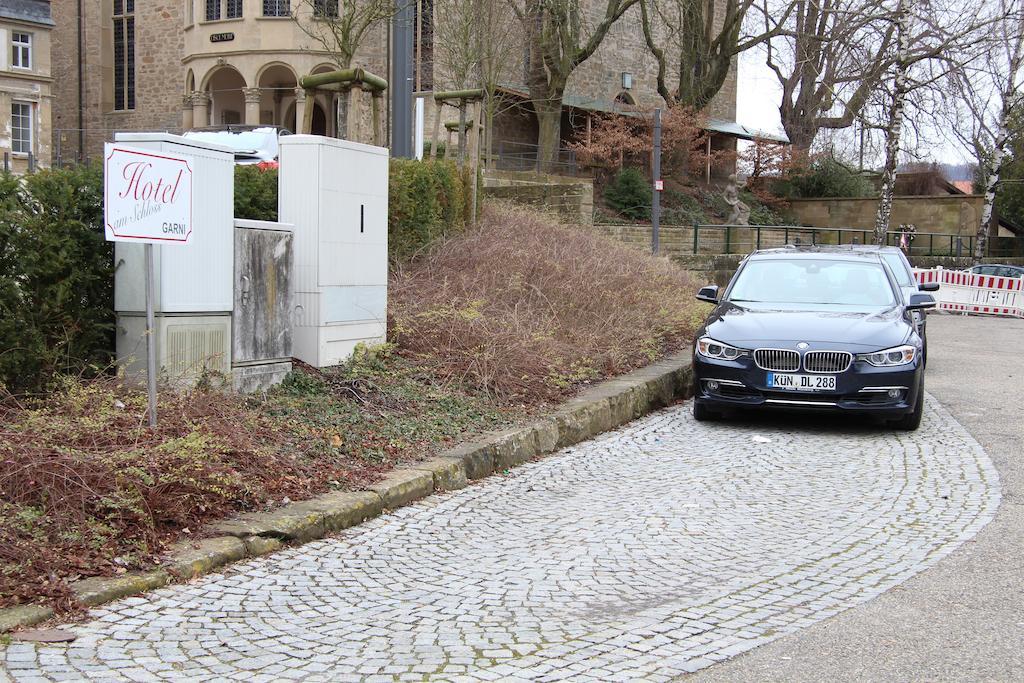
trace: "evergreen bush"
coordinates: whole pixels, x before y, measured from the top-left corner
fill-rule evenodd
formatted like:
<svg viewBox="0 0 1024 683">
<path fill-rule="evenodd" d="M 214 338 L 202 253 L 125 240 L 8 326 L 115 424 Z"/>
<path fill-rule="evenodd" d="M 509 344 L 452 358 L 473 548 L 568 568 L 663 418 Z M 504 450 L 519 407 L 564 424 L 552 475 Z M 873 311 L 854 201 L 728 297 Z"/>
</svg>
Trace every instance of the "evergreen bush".
<svg viewBox="0 0 1024 683">
<path fill-rule="evenodd" d="M 815 161 L 807 168 L 793 173 L 789 178 L 776 182 L 773 188 L 773 193 L 780 197 L 792 199 L 797 198 L 823 198 L 870 197 L 876 194 L 874 187 L 868 179 L 847 167 L 833 158 L 827 157 Z"/>
<path fill-rule="evenodd" d="M 257 165 L 235 165 L 234 214 L 236 218 L 255 220 L 278 221 L 278 169 Z"/>
<path fill-rule="evenodd" d="M 10 391 L 27 391 L 41 389 L 56 373 L 80 373 L 107 367 L 113 358 L 113 245 L 104 239 L 101 167 L 97 164 L 36 172 L 19 178 L 9 174 L 0 175 L 0 383 Z"/>
<path fill-rule="evenodd" d="M 620 213 L 624 217 L 637 220 L 649 220 L 651 215 L 651 186 L 642 172 L 635 168 L 624 168 L 615 175 L 604 191 L 604 198 L 609 206 Z"/>
<path fill-rule="evenodd" d="M 389 208 L 389 256 L 394 260 L 404 260 L 417 253 L 436 240 L 463 229 L 469 209 L 469 198 L 465 189 L 468 184 L 454 163 L 443 161 L 392 159 L 390 167 Z"/>
</svg>

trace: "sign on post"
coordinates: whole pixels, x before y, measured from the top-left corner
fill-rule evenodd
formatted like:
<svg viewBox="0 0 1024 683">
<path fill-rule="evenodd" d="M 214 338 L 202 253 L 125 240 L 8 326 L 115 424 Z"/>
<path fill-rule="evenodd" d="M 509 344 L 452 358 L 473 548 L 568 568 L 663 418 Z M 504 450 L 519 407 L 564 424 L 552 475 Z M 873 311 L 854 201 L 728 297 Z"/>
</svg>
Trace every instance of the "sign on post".
<svg viewBox="0 0 1024 683">
<path fill-rule="evenodd" d="M 106 235 L 107 240 L 157 244 L 187 244 L 192 233 L 192 171 L 189 157 L 136 149 L 116 144 L 106 143 L 105 150 L 104 198 Z"/>
<path fill-rule="evenodd" d="M 142 243 L 145 247 L 147 370 L 147 385 L 149 400 L 149 425 L 155 428 L 157 424 L 155 323 L 153 299 L 154 285 L 153 244 L 170 245 L 188 245 L 193 230 L 192 173 L 189 157 L 165 153 L 156 153 L 107 142 L 105 146 L 104 189 L 104 221 L 107 240 Z"/>
</svg>

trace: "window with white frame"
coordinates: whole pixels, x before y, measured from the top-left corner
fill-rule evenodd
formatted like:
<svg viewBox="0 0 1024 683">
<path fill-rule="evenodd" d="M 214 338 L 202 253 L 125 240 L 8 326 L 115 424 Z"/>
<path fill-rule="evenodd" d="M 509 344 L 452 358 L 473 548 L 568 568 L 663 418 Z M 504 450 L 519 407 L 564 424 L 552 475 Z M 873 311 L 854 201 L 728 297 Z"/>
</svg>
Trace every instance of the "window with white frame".
<svg viewBox="0 0 1024 683">
<path fill-rule="evenodd" d="M 14 68 L 31 69 L 31 44 L 32 36 L 28 33 L 14 31 L 12 34 L 12 58 L 11 63 Z"/>
<path fill-rule="evenodd" d="M 15 101 L 12 104 L 11 136 L 12 142 L 12 151 L 16 154 L 30 154 L 32 150 L 33 129 L 32 124 L 32 103 Z"/>
</svg>

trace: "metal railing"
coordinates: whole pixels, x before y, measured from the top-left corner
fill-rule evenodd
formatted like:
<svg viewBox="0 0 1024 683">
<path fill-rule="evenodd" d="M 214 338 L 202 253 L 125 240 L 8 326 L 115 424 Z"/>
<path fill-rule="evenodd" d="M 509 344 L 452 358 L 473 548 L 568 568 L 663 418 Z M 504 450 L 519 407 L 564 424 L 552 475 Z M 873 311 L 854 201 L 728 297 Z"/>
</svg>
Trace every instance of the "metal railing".
<svg viewBox="0 0 1024 683">
<path fill-rule="evenodd" d="M 541 172 L 538 145 L 514 141 L 503 141 L 499 140 L 493 145 L 491 158 L 495 168 L 499 170 L 522 171 L 532 171 Z M 574 149 L 560 148 L 550 171 L 557 174 L 576 176 L 578 172 L 576 153 Z"/>
<path fill-rule="evenodd" d="M 661 225 L 659 231 L 660 243 L 670 251 L 677 253 L 704 254 L 743 254 L 754 250 L 792 245 L 841 245 L 874 243 L 873 230 L 846 228 L 826 228 L 790 225 L 786 226 L 727 225 L 693 223 L 689 225 Z M 975 242 L 975 235 L 960 236 L 943 233 L 916 232 L 906 251 L 911 256 L 972 256 Z M 1024 238 L 992 238 L 988 242 L 987 256 L 1011 256 L 1024 253 Z M 601 224 L 597 226 L 611 232 L 633 229 L 645 230 L 649 236 L 650 224 Z M 891 246 L 900 246 L 903 233 L 889 230 L 884 244 Z"/>
</svg>

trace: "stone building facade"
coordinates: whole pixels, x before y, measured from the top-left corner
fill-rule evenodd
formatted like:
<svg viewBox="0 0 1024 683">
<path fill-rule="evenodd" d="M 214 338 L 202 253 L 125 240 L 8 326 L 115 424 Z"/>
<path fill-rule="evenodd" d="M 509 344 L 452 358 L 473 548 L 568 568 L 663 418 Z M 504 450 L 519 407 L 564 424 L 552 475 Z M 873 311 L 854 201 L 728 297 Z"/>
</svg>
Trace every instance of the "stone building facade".
<svg viewBox="0 0 1024 683">
<path fill-rule="evenodd" d="M 331 52 L 309 27 L 317 27 L 314 8 L 332 7 L 332 0 L 81 0 L 82 16 L 78 17 L 79 0 L 53 0 L 55 26 L 54 72 L 61 77 L 55 107 L 56 153 L 64 159 L 96 155 L 117 130 L 177 130 L 236 124 L 268 124 L 298 131 L 307 108 L 312 107 L 312 133 L 337 135 L 339 97 L 353 97 L 320 91 L 308 101 L 298 82 L 303 76 L 338 69 Z M 573 74 L 566 97 L 576 104 L 570 109 L 604 111 L 626 101 L 647 108 L 661 103 L 655 88 L 655 66 L 643 39 L 639 12 L 634 8 L 615 25 L 598 51 Z M 421 90 L 450 88 L 450 81 L 433 62 L 432 30 L 435 20 L 432 0 L 418 0 L 415 75 Z M 389 78 L 389 26 L 384 22 L 368 31 L 351 64 Z M 528 103 L 490 137 L 495 143 L 532 134 Z M 735 117 L 735 69 L 711 109 L 711 115 L 732 121 Z M 351 121 L 343 135 L 363 139 L 368 125 L 357 129 Z M 428 129 L 436 108 L 427 106 Z M 568 111 L 566 126 L 577 124 Z M 623 74 L 630 74 L 631 82 L 624 88 Z"/>
<path fill-rule="evenodd" d="M 51 30 L 53 26 L 50 3 L 45 0 L 3 0 L 0 4 L 0 150 L 2 167 L 22 174 L 32 165 L 49 166 L 52 138 L 51 127 L 52 104 L 51 45 Z"/>
</svg>

